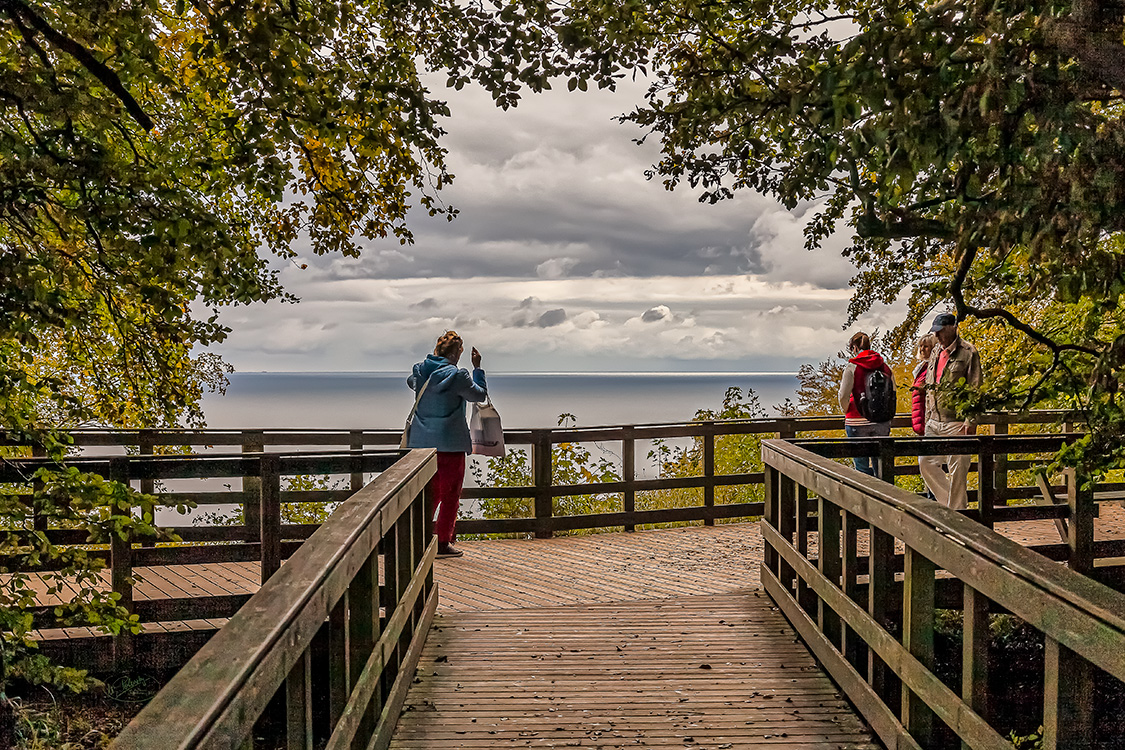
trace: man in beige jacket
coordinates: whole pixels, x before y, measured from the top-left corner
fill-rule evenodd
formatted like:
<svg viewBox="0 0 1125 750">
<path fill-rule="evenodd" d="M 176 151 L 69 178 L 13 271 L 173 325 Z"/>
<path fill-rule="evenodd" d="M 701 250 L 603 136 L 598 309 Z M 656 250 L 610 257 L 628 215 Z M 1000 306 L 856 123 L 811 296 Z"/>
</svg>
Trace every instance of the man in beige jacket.
<svg viewBox="0 0 1125 750">
<path fill-rule="evenodd" d="M 926 437 L 950 437 L 975 434 L 975 424 L 957 412 L 951 401 L 951 393 L 938 393 L 937 386 L 948 386 L 963 380 L 970 386 L 979 387 L 982 381 L 979 355 L 975 347 L 958 336 L 956 317 L 950 313 L 942 313 L 936 316 L 931 331 L 937 335 L 939 344 L 932 350 L 926 376 Z M 971 456 L 967 455 L 920 456 L 919 461 L 920 472 L 926 485 L 938 502 L 952 509 L 959 510 L 967 507 L 967 478 Z"/>
</svg>

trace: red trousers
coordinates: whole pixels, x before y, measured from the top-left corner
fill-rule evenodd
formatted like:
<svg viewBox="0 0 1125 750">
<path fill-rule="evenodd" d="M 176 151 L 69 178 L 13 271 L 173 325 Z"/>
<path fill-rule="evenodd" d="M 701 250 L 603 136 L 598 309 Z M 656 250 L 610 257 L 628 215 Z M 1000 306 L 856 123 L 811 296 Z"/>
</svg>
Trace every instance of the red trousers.
<svg viewBox="0 0 1125 750">
<path fill-rule="evenodd" d="M 437 452 L 437 470 L 428 485 L 431 492 L 432 502 L 431 513 L 436 511 L 435 532 L 440 543 L 451 543 L 455 537 L 455 528 L 466 467 L 466 454 L 458 452 Z"/>
</svg>

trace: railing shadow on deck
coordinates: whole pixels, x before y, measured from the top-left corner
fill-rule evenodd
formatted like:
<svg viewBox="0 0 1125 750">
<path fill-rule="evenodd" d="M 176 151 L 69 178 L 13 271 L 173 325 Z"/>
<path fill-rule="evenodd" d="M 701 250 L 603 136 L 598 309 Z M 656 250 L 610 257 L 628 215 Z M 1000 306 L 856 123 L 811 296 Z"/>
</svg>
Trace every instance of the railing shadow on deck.
<svg viewBox="0 0 1125 750">
<path fill-rule="evenodd" d="M 344 503 L 161 690 L 117 738 L 112 747 L 122 749 L 253 748 L 256 725 L 276 699 L 284 713 L 288 747 L 310 749 L 326 741 L 326 748 L 387 747 L 436 608 L 438 592 L 431 573 L 436 547 L 429 518 L 425 486 L 437 468 L 434 450 L 413 450 Z M 323 695 L 327 697 L 327 715 L 313 710 Z"/>
<path fill-rule="evenodd" d="M 932 748 L 951 736 L 965 748 L 1012 748 L 1012 744 L 988 722 L 996 703 L 1005 697 L 989 693 L 989 612 L 1009 611 L 1043 634 L 1047 665 L 1043 671 L 1042 746 L 1047 750 L 1095 747 L 1094 676 L 1096 667 L 1119 681 L 1125 679 L 1125 596 L 1090 577 L 1098 554 L 1120 554 L 1120 549 L 1094 546 L 1092 530 L 1096 507 L 1091 489 L 1072 476 L 1064 504 L 1040 509 L 1070 521 L 1062 566 L 992 531 L 988 526 L 895 486 L 894 454 L 979 453 L 983 470 L 979 517 L 995 521 L 993 472 L 992 454 L 1058 447 L 1059 436 L 1002 439 L 819 441 L 767 441 L 762 445 L 768 491 L 767 508 L 761 527 L 767 553 L 760 574 L 764 587 L 821 663 L 889 748 Z M 963 611 L 963 642 L 960 685 L 947 685 L 935 672 L 935 608 Z M 882 456 L 881 481 L 827 458 L 849 455 Z M 905 546 L 905 553 L 895 554 L 896 542 Z M 938 731 L 940 721 L 953 733 Z"/>
</svg>

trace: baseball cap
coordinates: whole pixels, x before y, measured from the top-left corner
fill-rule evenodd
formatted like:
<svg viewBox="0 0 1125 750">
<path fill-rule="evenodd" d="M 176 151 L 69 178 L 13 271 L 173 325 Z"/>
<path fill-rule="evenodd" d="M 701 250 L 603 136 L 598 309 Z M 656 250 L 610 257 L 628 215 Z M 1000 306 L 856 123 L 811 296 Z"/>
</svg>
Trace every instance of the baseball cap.
<svg viewBox="0 0 1125 750">
<path fill-rule="evenodd" d="M 934 320 L 930 332 L 935 333 L 947 326 L 956 325 L 957 322 L 956 317 L 953 313 L 939 313 Z"/>
</svg>

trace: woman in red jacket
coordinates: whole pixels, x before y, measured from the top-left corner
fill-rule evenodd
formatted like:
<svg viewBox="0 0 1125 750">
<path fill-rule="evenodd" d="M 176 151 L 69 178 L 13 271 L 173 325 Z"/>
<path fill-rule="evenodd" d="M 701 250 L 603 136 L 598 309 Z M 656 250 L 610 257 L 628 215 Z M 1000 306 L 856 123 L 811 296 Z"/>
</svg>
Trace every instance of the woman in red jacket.
<svg viewBox="0 0 1125 750">
<path fill-rule="evenodd" d="M 868 334 L 860 332 L 853 335 L 848 342 L 848 351 L 850 358 L 843 371 L 838 395 L 840 407 L 845 415 L 844 425 L 846 437 L 889 437 L 891 428 L 890 421 L 872 422 L 860 411 L 860 404 L 868 373 L 877 370 L 884 373 L 893 387 L 893 373 L 879 354 L 871 350 L 872 343 Z M 857 470 L 874 476 L 875 472 L 871 456 L 853 457 L 854 466 Z"/>
<path fill-rule="evenodd" d="M 916 434 L 925 435 L 925 383 L 928 361 L 932 351 L 937 343 L 936 334 L 928 333 L 918 340 L 916 348 L 916 357 L 919 361 L 913 372 L 912 399 L 912 427 Z"/>
</svg>

